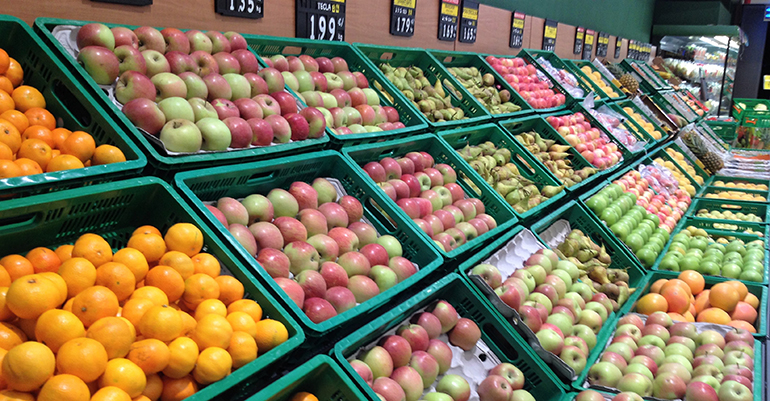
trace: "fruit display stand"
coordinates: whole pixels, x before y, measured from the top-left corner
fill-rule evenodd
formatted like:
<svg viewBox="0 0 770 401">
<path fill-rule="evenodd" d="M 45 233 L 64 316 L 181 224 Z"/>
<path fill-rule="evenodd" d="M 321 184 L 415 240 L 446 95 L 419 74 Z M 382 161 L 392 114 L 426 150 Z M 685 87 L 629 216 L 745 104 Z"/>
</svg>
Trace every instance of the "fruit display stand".
<svg viewBox="0 0 770 401">
<path fill-rule="evenodd" d="M 640 87 L 644 93 L 649 94 L 662 90 L 671 89 L 650 66 L 646 63 L 635 60 L 628 59 L 624 59 L 619 64 L 621 68 L 630 73 L 640 83 Z"/>
<path fill-rule="evenodd" d="M 655 139 L 650 132 L 620 106 L 616 103 L 610 103 L 609 106 L 612 110 L 624 117 L 628 125 L 637 133 L 649 141 L 647 146 L 645 147 L 648 151 L 654 147 L 664 142 L 667 138 L 664 132 L 650 123 L 652 129 L 661 139 Z"/>
<path fill-rule="evenodd" d="M 529 391 L 535 400 L 558 401 L 565 395 L 567 386 L 559 381 L 533 352 L 529 345 L 516 333 L 503 320 L 484 299 L 479 297 L 466 281 L 454 272 L 433 284 L 429 288 L 396 307 L 386 314 L 350 335 L 335 346 L 334 355 L 353 380 L 366 395 L 367 399 L 378 400 L 377 396 L 352 367 L 349 361 L 377 342 L 379 338 L 392 333 L 403 323 L 408 323 L 411 316 L 424 310 L 428 310 L 440 300 L 444 300 L 453 306 L 461 317 L 469 318 L 477 324 L 481 332 L 480 342 L 472 350 L 464 352 L 459 348 L 452 347 L 453 354 L 451 366 L 448 374 L 458 374 L 473 381 L 471 385 L 471 396 L 476 395 L 477 384 L 485 377 L 487 370 L 501 362 L 514 364 L 524 375 L 524 390 Z"/>
<path fill-rule="evenodd" d="M 361 166 L 369 162 L 378 161 L 386 157 L 396 157 L 403 156 L 410 152 L 422 151 L 433 157 L 436 163 L 443 163 L 449 165 L 460 176 L 464 175 L 479 189 L 480 193 L 475 192 L 470 185 L 462 180 L 456 181 L 468 197 L 480 199 L 485 207 L 485 213 L 491 216 L 496 222 L 497 226 L 483 234 L 447 252 L 442 249 L 423 231 L 411 220 L 406 216 L 405 212 L 396 206 L 394 200 L 386 200 L 389 206 L 385 210 L 389 215 L 392 209 L 401 216 L 401 220 L 406 222 L 412 228 L 410 231 L 419 233 L 425 241 L 431 244 L 444 258 L 446 262 L 460 259 L 474 250 L 493 240 L 497 236 L 514 226 L 518 220 L 515 215 L 513 209 L 488 187 L 479 174 L 464 162 L 453 148 L 438 137 L 430 134 L 426 134 L 404 139 L 378 144 L 363 145 L 343 149 L 343 154 L 350 159 L 357 165 Z M 371 180 L 359 166 L 356 170 L 361 177 L 367 178 L 370 188 L 376 189 Z"/>
<path fill-rule="evenodd" d="M 498 123 L 510 136 L 515 138 L 519 135 L 526 132 L 536 132 L 544 139 L 551 140 L 560 145 L 569 147 L 566 152 L 570 154 L 573 170 L 580 170 L 594 167 L 573 147 L 567 142 L 541 115 L 536 115 L 520 119 L 515 119 L 502 121 Z M 566 188 L 570 192 L 575 192 L 595 181 L 607 176 L 608 172 L 606 171 L 597 171 L 585 178 L 580 182 Z M 528 154 L 534 158 L 538 157 L 528 151 Z M 552 173 L 554 171 L 549 169 Z"/>
<path fill-rule="evenodd" d="M 47 109 L 55 116 L 61 119 L 60 124 L 72 131 L 84 131 L 93 136 L 96 146 L 107 144 L 118 147 L 125 155 L 126 161 L 113 164 L 96 165 L 84 168 L 0 179 L 0 198 L 27 196 L 51 191 L 75 188 L 127 177 L 139 174 L 147 164 L 147 160 L 136 145 L 124 134 L 122 129 L 105 116 L 105 112 L 83 88 L 77 83 L 75 78 L 25 22 L 10 16 L 0 16 L 0 47 L 18 62 L 24 71 L 24 84 L 38 89 L 44 96 Z"/>
<path fill-rule="evenodd" d="M 740 121 L 745 113 L 753 111 L 757 105 L 763 105 L 765 108 L 765 110 L 770 110 L 770 102 L 766 99 L 735 98 L 733 100 L 732 115 L 736 120 Z"/>
<path fill-rule="evenodd" d="M 716 141 L 727 150 L 729 150 L 730 146 L 737 136 L 737 131 L 738 123 L 733 121 L 725 121 L 703 120 L 697 123 L 697 125 L 700 131 L 708 133 Z"/>
<path fill-rule="evenodd" d="M 408 105 L 426 120 L 431 131 L 446 129 L 451 127 L 480 124 L 487 121 L 492 117 L 487 111 L 466 88 L 456 82 L 450 73 L 429 53 L 423 49 L 390 47 L 358 43 L 354 43 L 354 47 L 367 63 L 369 69 L 381 71 L 380 65 L 384 63 L 394 68 L 403 68 L 415 67 L 419 68 L 433 87 L 439 82 L 446 95 L 450 97 L 451 103 L 454 107 L 460 108 L 464 113 L 464 118 L 456 120 L 434 122 L 424 116 L 423 112 L 417 109 L 415 104 Z M 451 84 L 452 88 L 446 84 Z"/>
<path fill-rule="evenodd" d="M 486 124 L 480 126 L 464 128 L 441 132 L 441 137 L 451 147 L 459 152 L 464 146 L 475 146 L 488 141 L 495 144 L 498 149 L 504 148 L 509 150 L 512 156 L 510 162 L 516 165 L 519 171 L 524 178 L 534 182 L 541 191 L 543 186 L 559 186 L 560 182 L 538 161 L 531 157 L 527 151 L 521 147 L 517 140 L 509 137 L 507 133 L 495 124 Z M 522 213 L 514 211 L 519 220 L 523 221 L 540 214 L 546 209 L 560 204 L 567 194 L 564 189 L 536 206 L 529 209 Z M 497 192 L 498 196 L 503 197 L 488 181 L 484 184 L 489 185 L 492 192 Z"/>
<path fill-rule="evenodd" d="M 351 401 L 364 399 L 364 395 L 354 384 L 346 372 L 341 368 L 337 362 L 327 355 L 317 355 L 311 359 L 290 372 L 247 399 L 246 401 L 290 401 L 295 394 L 302 392 L 307 392 L 322 400 Z"/>
<path fill-rule="evenodd" d="M 627 131 L 633 136 L 636 141 L 642 141 L 647 142 L 642 146 L 638 146 L 635 150 L 631 151 L 633 145 L 629 146 L 623 143 L 621 139 L 615 136 L 613 132 L 586 108 L 581 103 L 577 103 L 572 106 L 571 110 L 573 113 L 580 112 L 584 115 L 586 119 L 593 127 L 597 127 L 611 139 L 622 151 L 624 159 L 629 158 L 632 160 L 639 155 L 644 154 L 646 150 L 652 148 L 655 144 L 654 139 L 646 134 L 643 130 L 636 130 L 630 122 L 620 119 L 619 124 L 617 128 Z M 600 108 L 605 106 L 597 104 L 595 107 L 597 111 L 601 113 Z M 611 111 L 616 111 L 608 105 Z"/>
<path fill-rule="evenodd" d="M 625 93 L 612 81 L 616 79 L 615 77 L 606 75 L 591 62 L 586 60 L 561 59 L 567 66 L 571 68 L 572 72 L 583 78 L 584 82 L 588 82 L 596 93 L 603 99 L 607 99 L 613 102 L 621 101 L 627 97 Z M 598 73 L 600 77 L 617 95 L 613 97 L 609 95 L 596 84 L 587 74 L 583 69 L 586 67 L 590 68 L 593 74 Z"/>
<path fill-rule="evenodd" d="M 309 339 L 302 347 L 316 350 L 331 343 L 367 321 L 375 317 L 382 307 L 404 295 L 411 295 L 418 281 L 441 267 L 441 258 L 415 231 L 415 226 L 406 222 L 387 201 L 384 193 L 378 189 L 370 188 L 365 178 L 357 173 L 357 167 L 336 151 L 324 151 L 304 156 L 293 156 L 285 158 L 181 173 L 176 176 L 176 185 L 186 199 L 203 219 L 213 226 L 213 231 L 235 249 L 235 255 L 250 271 L 254 272 L 302 325 Z M 359 200 L 364 207 L 364 216 L 380 235 L 391 234 L 401 242 L 404 256 L 419 267 L 418 272 L 388 290 L 344 312 L 319 323 L 313 322 L 245 248 L 239 244 L 235 237 L 208 211 L 204 202 L 209 203 L 224 197 L 240 199 L 252 194 L 266 194 L 274 188 L 288 188 L 295 181 L 311 182 L 318 177 L 328 177 L 339 181 L 340 189 Z M 390 217 L 390 221 L 383 216 L 383 212 Z M 384 210 L 375 210 L 375 204 Z"/>
<path fill-rule="evenodd" d="M 681 170 L 685 170 L 681 163 L 683 162 L 692 167 L 698 177 L 699 177 L 703 180 L 703 184 L 698 184 L 703 188 L 707 187 L 711 176 L 700 166 L 696 158 L 691 153 L 688 147 L 686 151 L 676 142 L 668 142 L 663 145 L 658 152 L 664 158 L 669 159 L 680 167 Z M 679 159 L 673 157 L 668 153 L 667 149 L 680 154 L 684 157 Z M 694 179 L 695 177 L 689 172 L 685 171 L 685 172 L 692 182 L 697 183 Z M 665 153 L 670 157 L 667 158 L 661 154 Z"/>
<path fill-rule="evenodd" d="M 566 73 L 575 75 L 574 71 L 560 58 L 552 51 L 528 49 L 522 49 L 517 56 L 524 58 L 528 62 L 537 66 L 538 70 L 547 76 L 549 80 L 563 92 L 567 98 L 567 107 L 571 107 L 573 103 L 580 102 L 590 93 L 594 91 L 593 87 L 580 80 L 578 76 L 575 76 L 577 85 L 576 88 L 583 92 L 582 96 L 577 95 L 567 91 L 562 81 L 565 80 L 561 77 L 556 77 L 552 72 L 547 69 L 545 64 L 538 60 L 541 58 L 550 63 L 553 69 L 562 70 Z"/>
<path fill-rule="evenodd" d="M 659 158 L 663 160 L 664 164 L 669 161 L 673 166 L 683 177 L 687 179 L 694 189 L 694 193 L 687 193 L 694 199 L 706 186 L 704 180 L 704 184 L 699 184 L 689 172 L 682 166 L 668 153 L 664 149 L 659 149 L 650 154 L 646 157 L 649 162 L 655 163 L 655 160 Z"/>
<path fill-rule="evenodd" d="M 647 97 L 652 100 L 652 102 L 664 112 L 675 117 L 681 118 L 683 122 L 678 124 L 680 125 L 691 122 L 695 121 L 695 118 L 690 118 L 688 119 L 686 114 L 673 105 L 668 99 L 661 94 L 662 93 L 652 93 Z M 693 116 L 695 114 L 690 112 Z"/>
<path fill-rule="evenodd" d="M 298 141 L 261 147 L 253 147 L 223 152 L 203 152 L 175 156 L 169 154 L 155 138 L 150 139 L 149 135 L 137 128 L 116 105 L 114 100 L 94 81 L 80 64 L 71 55 L 54 33 L 57 26 L 74 26 L 78 27 L 88 24 L 90 21 L 81 21 L 50 18 L 38 18 L 35 22 L 35 30 L 63 64 L 75 75 L 78 83 L 103 106 L 106 111 L 105 116 L 130 135 L 148 157 L 148 167 L 155 175 L 170 181 L 176 172 L 199 168 L 216 166 L 306 152 L 325 148 L 329 142 L 330 131 L 327 127 L 326 134 L 321 138 Z M 110 27 L 120 26 L 135 30 L 138 26 L 115 24 L 105 24 Z M 305 104 L 297 100 L 299 106 L 304 108 Z M 285 89 L 294 95 L 290 89 Z"/>
<path fill-rule="evenodd" d="M 408 103 L 410 103 L 391 82 L 384 78 L 377 68 L 372 68 L 351 45 L 345 42 L 312 40 L 297 38 L 289 38 L 255 35 L 244 35 L 249 47 L 262 57 L 266 58 L 276 55 L 287 55 L 291 56 L 308 55 L 312 57 L 340 57 L 344 59 L 351 71 L 361 72 L 369 82 L 369 87 L 378 93 L 381 105 L 394 107 L 398 112 L 400 120 L 406 127 L 387 131 L 355 134 L 338 134 L 333 131 L 330 132 L 332 145 L 336 148 L 393 139 L 401 138 L 425 131 L 427 127 L 427 120 Z"/>
<path fill-rule="evenodd" d="M 258 357 L 220 381 L 203 388 L 187 400 L 192 401 L 218 398 L 243 400 L 273 375 L 280 374 L 281 368 L 298 355 L 294 353 L 305 340 L 305 334 L 297 323 L 251 273 L 240 264 L 224 242 L 195 214 L 193 210 L 169 185 L 157 178 L 151 177 L 115 182 L 3 202 L 0 208 L 0 254 L 5 255 L 17 253 L 24 254 L 30 249 L 40 246 L 49 247 L 72 243 L 82 234 L 95 233 L 107 238 L 113 248 L 124 247 L 135 229 L 146 224 L 155 226 L 163 232 L 169 227 L 178 222 L 192 223 L 200 229 L 204 237 L 204 251 L 213 255 L 222 265 L 224 274 L 231 274 L 244 285 L 247 298 L 253 299 L 261 306 L 264 316 L 281 322 L 288 330 L 288 340 Z"/>
<path fill-rule="evenodd" d="M 426 50 L 448 70 L 454 67 L 459 67 L 476 68 L 482 75 L 489 74 L 495 77 L 495 71 L 476 53 L 441 51 L 430 49 Z M 510 85 L 507 81 L 495 78 L 494 85 L 508 91 L 510 95 L 510 101 L 522 109 L 516 112 L 500 113 L 490 113 L 493 119 L 498 120 L 519 117 L 532 114 L 534 110 Z M 453 74 L 449 71 L 455 85 L 461 84 Z"/>
<path fill-rule="evenodd" d="M 722 213 L 729 212 L 733 214 L 743 213 L 745 215 L 752 214 L 760 219 L 759 224 L 770 224 L 770 209 L 766 203 L 744 201 L 701 198 L 695 198 L 690 208 L 687 212 L 686 217 L 697 217 L 711 220 L 722 223 L 730 224 L 737 221 L 725 218 L 699 216 L 701 210 L 708 212 L 717 212 Z"/>
<path fill-rule="evenodd" d="M 658 107 L 652 103 L 651 99 L 645 97 L 644 99 L 638 97 L 628 100 L 623 100 L 616 102 L 616 105 L 622 108 L 630 108 L 635 112 L 639 114 L 649 122 L 655 126 L 655 128 L 663 133 L 662 137 L 662 141 L 664 141 L 669 137 L 670 133 L 678 130 L 678 126 L 673 123 L 668 116 L 662 117 L 666 114 Z M 646 99 L 647 103 L 643 100 Z"/>
<path fill-rule="evenodd" d="M 681 97 L 679 93 L 673 90 L 668 91 L 661 91 L 657 94 L 666 99 L 671 106 L 682 116 L 689 122 L 694 122 L 701 119 L 701 116 L 698 115 L 691 106 L 686 103 Z"/>
</svg>

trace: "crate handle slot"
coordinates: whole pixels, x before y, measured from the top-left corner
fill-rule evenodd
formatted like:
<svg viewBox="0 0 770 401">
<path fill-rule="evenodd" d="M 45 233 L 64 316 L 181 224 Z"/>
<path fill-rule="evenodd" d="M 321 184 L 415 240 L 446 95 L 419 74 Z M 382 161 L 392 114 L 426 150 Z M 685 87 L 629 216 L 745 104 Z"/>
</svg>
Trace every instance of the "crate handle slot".
<svg viewBox="0 0 770 401">
<path fill-rule="evenodd" d="M 293 46 L 286 46 L 281 50 L 281 54 L 286 54 L 299 55 L 303 54 L 303 50 L 301 47 Z"/>
<path fill-rule="evenodd" d="M 378 58 L 381 60 L 390 60 L 394 58 L 395 56 L 395 54 L 391 52 L 383 52 L 385 53 L 381 53 Z"/>
<path fill-rule="evenodd" d="M 526 160 L 524 160 L 520 154 L 514 152 L 512 155 L 511 161 L 518 166 L 520 170 L 524 170 L 532 176 L 536 175 L 536 172 L 530 165 Z"/>
<path fill-rule="evenodd" d="M 515 362 L 519 359 L 519 355 L 517 351 L 510 345 L 508 340 L 501 333 L 496 326 L 490 323 L 485 323 L 483 326 L 483 330 L 492 341 L 491 342 L 496 345 L 511 362 Z"/>
<path fill-rule="evenodd" d="M 743 208 L 742 206 L 733 204 L 723 204 L 719 205 L 724 209 L 738 210 L 742 210 Z"/>
<path fill-rule="evenodd" d="M 246 182 L 247 185 L 256 185 L 260 183 L 268 180 L 274 178 L 275 174 L 275 171 L 266 171 L 268 172 L 256 173 L 249 177 Z"/>
<path fill-rule="evenodd" d="M 447 64 L 445 63 L 450 63 L 455 60 L 455 57 L 451 56 L 446 56 L 442 61 L 442 63 Z"/>
<path fill-rule="evenodd" d="M 81 127 L 86 128 L 91 126 L 92 120 L 91 115 L 65 84 L 59 80 L 54 80 L 52 93 L 73 118 L 78 122 Z"/>
<path fill-rule="evenodd" d="M 392 233 L 396 230 L 397 226 L 395 222 L 390 217 L 386 217 L 386 212 L 373 200 L 370 198 L 363 202 L 369 207 L 367 207 L 371 212 L 371 216 L 379 222 L 384 228 L 388 233 Z"/>
<path fill-rule="evenodd" d="M 0 219 L 0 233 L 5 232 L 9 232 L 7 233 L 18 231 L 23 228 L 29 226 L 33 226 L 38 219 L 39 213 L 29 213 L 27 214 Z"/>
</svg>

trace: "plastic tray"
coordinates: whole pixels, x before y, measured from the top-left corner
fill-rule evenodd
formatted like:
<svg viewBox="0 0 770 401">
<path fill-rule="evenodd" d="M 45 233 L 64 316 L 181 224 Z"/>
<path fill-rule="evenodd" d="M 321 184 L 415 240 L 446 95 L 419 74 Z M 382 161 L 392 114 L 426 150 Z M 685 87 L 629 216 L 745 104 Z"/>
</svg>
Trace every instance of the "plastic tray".
<svg viewBox="0 0 770 401">
<path fill-rule="evenodd" d="M 291 142 L 286 144 L 275 145 L 224 152 L 206 152 L 181 156 L 170 156 L 130 122 L 103 90 L 65 49 L 59 41 L 54 37 L 52 32 L 55 27 L 61 25 L 71 25 L 82 26 L 92 21 L 80 21 L 49 18 L 37 18 L 34 27 L 62 63 L 66 65 L 76 77 L 78 83 L 96 99 L 106 111 L 105 115 L 116 123 L 119 128 L 128 133 L 148 157 L 149 167 L 155 175 L 170 181 L 176 172 L 195 169 L 275 157 L 285 155 L 305 152 L 324 148 L 329 142 L 330 131 L 327 127 L 327 134 L 322 138 Z M 110 27 L 122 26 L 131 29 L 138 27 L 133 25 L 105 24 Z"/>
<path fill-rule="evenodd" d="M 515 141 L 515 136 L 523 132 L 536 131 L 542 138 L 552 140 L 561 145 L 569 145 L 563 137 L 561 137 L 541 115 L 537 115 L 519 119 L 500 121 L 499 124 Z M 571 154 L 570 158 L 574 170 L 579 170 L 586 167 L 593 167 L 590 163 L 585 160 L 574 148 L 570 147 L 567 152 Z M 598 179 L 606 176 L 606 170 L 604 171 L 599 171 L 577 184 L 567 188 L 567 191 L 576 192 L 581 188 Z M 535 158 L 531 153 L 527 151 L 529 155 Z"/>
<path fill-rule="evenodd" d="M 361 55 L 369 65 L 370 69 L 379 71 L 379 65 L 384 62 L 396 68 L 415 66 L 421 68 L 426 78 L 435 86 L 437 79 L 441 81 L 445 92 L 450 96 L 453 105 L 462 109 L 467 118 L 459 120 L 439 122 L 431 122 L 417 109 L 415 104 L 407 101 L 416 114 L 421 116 L 433 131 L 452 127 L 478 124 L 489 120 L 491 116 L 486 110 L 463 86 L 458 84 L 452 75 L 429 53 L 423 49 L 391 47 L 358 43 L 354 43 L 354 47 Z M 446 86 L 445 79 L 455 86 L 455 90 L 459 93 L 460 98 Z"/>
<path fill-rule="evenodd" d="M 259 277 L 262 281 L 304 327 L 308 336 L 326 342 L 333 341 L 335 337 L 345 335 L 362 323 L 372 319 L 378 309 L 402 293 L 412 290 L 418 281 L 441 266 L 441 257 L 414 231 L 416 225 L 406 223 L 385 201 L 384 192 L 368 188 L 364 178 L 354 171 L 358 168 L 335 151 L 325 151 L 303 156 L 294 156 L 281 159 L 179 173 L 176 177 L 176 185 L 182 194 L 197 212 L 213 227 L 215 233 L 233 246 L 238 259 Z M 295 181 L 311 182 L 318 177 L 331 177 L 339 180 L 346 193 L 357 198 L 365 208 L 364 216 L 372 223 L 379 233 L 394 235 L 401 243 L 405 256 L 419 267 L 418 272 L 389 290 L 341 314 L 320 323 L 313 323 L 245 249 L 237 243 L 228 231 L 206 208 L 203 202 L 211 202 L 225 196 L 239 199 L 254 193 L 266 194 L 273 188 L 287 188 Z M 382 205 L 388 215 L 393 219 L 392 223 L 381 217 L 380 213 L 374 210 L 372 202 Z"/>
<path fill-rule="evenodd" d="M 457 371 L 466 378 L 475 377 L 480 381 L 486 376 L 486 371 L 500 362 L 512 363 L 521 370 L 525 377 L 524 389 L 530 392 L 534 398 L 540 401 L 558 401 L 563 395 L 567 386 L 561 383 L 538 358 L 520 336 L 508 327 L 498 313 L 482 298 L 457 274 L 453 273 L 430 286 L 430 287 L 354 333 L 337 344 L 334 351 L 335 357 L 369 399 L 376 400 L 377 396 L 352 368 L 348 360 L 356 356 L 359 350 L 372 344 L 385 334 L 394 330 L 414 314 L 423 310 L 440 300 L 446 300 L 455 307 L 460 316 L 468 318 L 476 322 L 481 331 L 481 342 L 486 346 L 478 345 L 475 350 L 466 352 L 456 352 L 449 372 Z M 475 393 L 475 384 L 471 384 L 473 400 Z"/>
<path fill-rule="evenodd" d="M 223 380 L 202 389 L 195 395 L 186 399 L 190 401 L 215 399 L 241 399 L 250 394 L 250 388 L 275 373 L 305 339 L 305 335 L 297 323 L 263 287 L 249 271 L 243 268 L 225 244 L 206 225 L 171 187 L 157 178 L 149 177 L 96 185 L 87 187 L 3 202 L 0 206 L 0 255 L 23 253 L 37 246 L 54 246 L 74 242 L 81 234 L 94 233 L 105 236 L 114 248 L 125 246 L 134 229 L 142 225 L 151 224 L 163 232 L 175 223 L 182 222 L 192 223 L 200 228 L 204 237 L 204 250 L 217 258 L 237 279 L 243 283 L 248 297 L 257 301 L 262 308 L 265 316 L 283 322 L 290 336 L 287 341 L 234 372 Z"/>
<path fill-rule="evenodd" d="M 63 126 L 73 131 L 85 131 L 92 135 L 97 145 L 106 144 L 116 146 L 121 149 L 126 157 L 126 162 L 94 166 L 72 170 L 0 179 L 0 198 L 21 197 L 53 191 L 82 187 L 97 183 L 139 175 L 147 163 L 147 159 L 115 123 L 105 116 L 105 112 L 83 88 L 77 83 L 75 78 L 25 22 L 11 16 L 0 16 L 0 45 L 9 55 L 19 62 L 24 72 L 24 80 L 23 84 L 33 86 L 42 93 L 46 101 L 46 109 L 60 120 L 58 125 Z"/>
<path fill-rule="evenodd" d="M 597 93 L 592 85 L 586 84 L 576 76 L 578 86 L 583 92 L 583 96 L 574 96 L 564 89 L 564 85 L 549 72 L 545 69 L 544 65 L 537 60 L 541 57 L 551 63 L 552 67 L 558 70 L 564 70 L 574 75 L 576 73 L 567 64 L 552 51 L 528 49 L 522 49 L 517 56 L 524 58 L 528 63 L 532 63 L 556 85 L 558 85 L 567 98 L 567 105 L 582 101 L 589 93 L 593 92 Z"/>
<path fill-rule="evenodd" d="M 410 220 L 402 210 L 396 206 L 392 200 L 388 199 L 389 210 L 392 210 L 411 226 L 413 232 L 418 232 L 424 240 L 430 243 L 447 260 L 459 259 L 462 255 L 466 255 L 512 227 L 518 221 L 511 207 L 500 199 L 485 183 L 481 177 L 460 158 L 456 151 L 440 138 L 433 135 L 426 134 L 410 138 L 393 141 L 382 144 L 361 145 L 356 147 L 342 149 L 343 153 L 359 166 L 368 162 L 377 161 L 385 157 L 398 157 L 412 151 L 424 151 L 432 155 L 436 163 L 445 163 L 451 166 L 457 173 L 458 177 L 464 175 L 480 189 L 482 193 L 478 194 L 460 178 L 457 182 L 464 190 L 467 196 L 474 197 L 481 199 L 485 206 L 485 213 L 493 217 L 497 223 L 497 227 L 471 241 L 448 252 L 444 251 Z M 360 167 L 355 171 L 368 182 L 371 188 L 375 189 L 375 185 Z"/>
<path fill-rule="evenodd" d="M 289 38 L 248 34 L 244 36 L 250 48 L 263 57 L 269 57 L 277 54 L 296 55 L 304 54 L 314 57 L 341 57 L 345 59 L 351 71 L 361 72 L 367 79 L 371 88 L 378 92 L 382 105 L 392 106 L 398 111 L 400 120 L 407 127 L 399 129 L 381 132 L 356 134 L 340 135 L 331 132 L 332 146 L 337 148 L 392 139 L 400 138 L 425 131 L 427 127 L 427 121 L 393 85 L 381 74 L 377 68 L 372 68 L 351 45 L 345 42 L 312 40 L 299 38 Z M 384 89 L 379 90 L 377 83 Z M 382 92 L 388 93 L 386 97 Z"/>
<path fill-rule="evenodd" d="M 487 124 L 479 126 L 458 129 L 441 133 L 441 138 L 448 143 L 450 147 L 457 150 L 461 149 L 466 145 L 476 145 L 490 140 L 499 148 L 508 148 L 513 156 L 511 162 L 517 165 L 521 174 L 537 184 L 541 190 L 545 185 L 557 186 L 561 185 L 558 179 L 551 174 L 540 162 L 536 160 L 514 139 L 498 126 L 494 124 Z M 521 214 L 514 211 L 520 221 L 539 214 L 544 210 L 560 203 L 567 194 L 564 190 L 533 208 Z M 490 190 L 502 198 L 490 185 Z"/>
<path fill-rule="evenodd" d="M 761 224 L 770 224 L 770 209 L 766 203 L 752 202 L 736 200 L 729 200 L 702 198 L 696 198 L 686 213 L 686 217 L 696 217 L 699 210 L 704 209 L 711 211 L 719 211 L 721 212 L 730 211 L 734 213 L 754 214 L 762 219 Z M 718 219 L 708 219 L 715 221 L 725 223 L 732 223 L 736 220 Z"/>
<path fill-rule="evenodd" d="M 625 99 L 627 97 L 623 91 L 616 85 L 613 82 L 614 77 L 607 77 L 589 61 L 583 60 L 561 59 L 565 64 L 571 67 L 573 73 L 582 77 L 590 84 L 594 91 L 604 99 L 608 99 L 611 101 L 617 101 Z M 592 71 L 599 72 L 602 78 L 612 89 L 619 96 L 611 97 L 608 95 L 580 69 L 585 66 L 589 66 Z"/>
<path fill-rule="evenodd" d="M 445 67 L 475 67 L 483 74 L 489 73 L 494 75 L 494 70 L 476 53 L 444 51 L 429 49 L 427 51 Z M 490 113 L 491 117 L 496 120 L 511 118 L 532 114 L 534 110 L 510 85 L 507 81 L 495 78 L 495 83 L 510 92 L 512 102 L 522 108 L 518 112 L 495 114 Z M 453 83 L 457 86 L 462 86 L 451 73 L 450 73 Z"/>
</svg>

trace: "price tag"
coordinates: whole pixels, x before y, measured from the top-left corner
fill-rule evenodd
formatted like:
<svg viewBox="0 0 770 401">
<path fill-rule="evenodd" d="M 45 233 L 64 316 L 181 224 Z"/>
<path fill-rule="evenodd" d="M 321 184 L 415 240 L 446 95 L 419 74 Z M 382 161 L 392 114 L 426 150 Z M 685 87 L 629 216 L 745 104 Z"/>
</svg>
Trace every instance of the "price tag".
<svg viewBox="0 0 770 401">
<path fill-rule="evenodd" d="M 137 6 L 142 6 L 151 5 L 153 4 L 153 0 L 93 0 L 91 1 L 98 2 L 116 4 L 130 5 Z"/>
<path fill-rule="evenodd" d="M 636 58 L 636 44 L 634 40 L 629 40 L 628 51 L 627 58 L 634 59 Z"/>
<path fill-rule="evenodd" d="M 525 23 L 525 14 L 523 13 L 514 11 L 512 14 L 511 30 L 509 46 L 511 48 L 521 48 L 523 44 L 523 34 Z"/>
<path fill-rule="evenodd" d="M 403 36 L 410 37 L 414 35 L 416 0 L 393 0 L 391 11 L 391 15 L 390 34 L 397 36 Z"/>
<path fill-rule="evenodd" d="M 585 32 L 585 28 L 581 27 L 577 27 L 576 30 L 575 41 L 573 50 L 573 54 L 582 54 Z"/>
<path fill-rule="evenodd" d="M 455 41 L 457 37 L 457 28 L 459 13 L 459 8 L 460 0 L 441 0 L 440 4 L 440 8 L 438 28 L 438 39 L 444 41 Z"/>
<path fill-rule="evenodd" d="M 345 23 L 345 0 L 297 0 L 296 7 L 296 36 L 300 38 L 307 38 L 315 40 L 321 40 L 344 41 Z"/>
<path fill-rule="evenodd" d="M 591 60 L 591 59 L 595 37 L 595 31 L 591 30 L 586 30 L 585 37 L 585 42 L 583 50 L 583 54 L 582 58 L 587 60 Z"/>
<path fill-rule="evenodd" d="M 263 18 L 263 0 L 215 0 L 215 11 L 222 15 L 254 19 L 258 19 Z"/>
<path fill-rule="evenodd" d="M 557 32 L 558 22 L 554 20 L 546 19 L 544 27 L 543 39 L 542 50 L 551 51 L 555 51 L 555 45 L 557 36 Z"/>
<path fill-rule="evenodd" d="M 616 59 L 620 58 L 621 51 L 622 45 L 622 38 L 618 37 L 616 37 L 615 47 L 614 54 L 614 58 Z"/>
<path fill-rule="evenodd" d="M 478 25 L 478 21 L 479 5 L 477 1 L 473 0 L 463 0 L 463 7 L 460 22 L 460 30 L 459 41 L 463 43 L 475 43 Z"/>
<path fill-rule="evenodd" d="M 598 35 L 597 42 L 596 57 L 605 57 L 607 56 L 609 41 L 609 33 L 599 32 Z"/>
</svg>

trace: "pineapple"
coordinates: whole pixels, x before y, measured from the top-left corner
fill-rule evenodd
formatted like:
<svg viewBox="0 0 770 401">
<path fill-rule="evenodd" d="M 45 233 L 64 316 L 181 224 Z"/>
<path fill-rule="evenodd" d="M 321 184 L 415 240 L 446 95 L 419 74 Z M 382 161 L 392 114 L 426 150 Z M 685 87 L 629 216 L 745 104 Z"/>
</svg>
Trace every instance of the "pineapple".
<svg viewBox="0 0 770 401">
<path fill-rule="evenodd" d="M 626 73 L 620 77 L 619 81 L 622 86 L 629 91 L 631 95 L 634 95 L 637 91 L 639 87 L 639 82 L 634 79 L 630 73 Z"/>
<path fill-rule="evenodd" d="M 686 131 L 683 135 L 682 139 L 687 146 L 693 153 L 699 161 L 703 163 L 703 168 L 708 171 L 712 176 L 724 167 L 724 162 L 718 155 L 708 149 L 700 137 L 694 134 L 690 131 Z"/>
<path fill-rule="evenodd" d="M 626 72 L 620 67 L 617 65 L 605 60 L 605 65 L 609 71 L 613 74 L 615 78 L 612 82 L 626 91 L 627 91 L 629 95 L 633 97 L 636 93 L 639 87 L 639 83 L 634 79 L 632 75 Z"/>
</svg>

